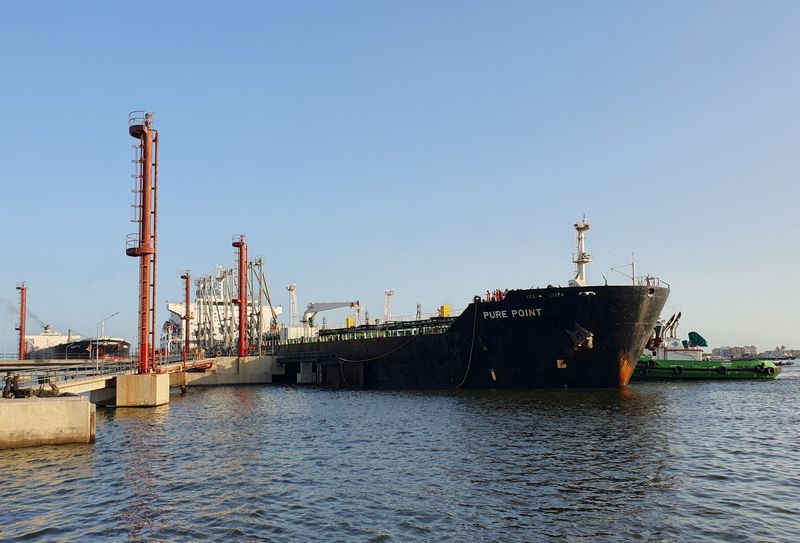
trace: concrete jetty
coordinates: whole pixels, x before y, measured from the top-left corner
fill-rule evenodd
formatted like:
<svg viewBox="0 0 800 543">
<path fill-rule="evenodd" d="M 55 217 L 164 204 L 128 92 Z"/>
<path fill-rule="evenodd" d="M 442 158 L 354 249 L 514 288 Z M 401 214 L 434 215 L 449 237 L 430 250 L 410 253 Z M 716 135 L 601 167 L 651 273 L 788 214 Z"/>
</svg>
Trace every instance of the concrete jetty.
<svg viewBox="0 0 800 543">
<path fill-rule="evenodd" d="M 96 407 L 84 396 L 62 396 L 61 397 L 39 398 L 0 399 L 0 449 L 72 443 L 94 443 L 96 423 L 95 417 Z"/>
<path fill-rule="evenodd" d="M 273 356 L 255 356 L 246 358 L 230 357 L 220 357 L 207 360 L 212 363 L 211 367 L 201 372 L 186 372 L 186 386 L 208 386 L 246 384 L 266 384 L 272 382 L 272 376 L 276 371 L 278 366 Z"/>
</svg>

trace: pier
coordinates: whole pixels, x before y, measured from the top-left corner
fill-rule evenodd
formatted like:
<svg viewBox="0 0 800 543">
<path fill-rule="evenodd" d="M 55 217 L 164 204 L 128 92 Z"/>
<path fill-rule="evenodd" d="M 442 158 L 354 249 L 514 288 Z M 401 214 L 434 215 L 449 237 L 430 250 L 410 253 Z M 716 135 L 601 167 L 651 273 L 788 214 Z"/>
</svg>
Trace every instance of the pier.
<svg viewBox="0 0 800 543">
<path fill-rule="evenodd" d="M 0 428 L 0 449 L 64 443 L 90 443 L 94 441 L 95 427 L 95 405 L 118 407 L 153 407 L 169 403 L 170 391 L 177 388 L 184 392 L 189 387 L 272 383 L 273 375 L 285 376 L 286 368 L 274 355 L 244 357 L 226 356 L 183 361 L 176 361 L 154 366 L 152 373 L 138 374 L 139 361 L 135 359 L 93 362 L 85 360 L 69 363 L 62 361 L 45 360 L 33 362 L 0 360 L 0 371 L 5 377 L 4 397 L 0 402 L 0 416 L 5 422 Z M 301 382 L 303 377 L 298 373 L 296 381 Z"/>
<path fill-rule="evenodd" d="M 128 406 L 125 398 L 118 396 L 118 383 L 127 376 L 137 375 L 137 360 L 131 359 L 119 362 L 89 363 L 85 361 L 67 364 L 62 361 L 42 361 L 34 365 L 17 361 L 0 361 L 0 372 L 17 377 L 17 390 L 30 391 L 30 395 L 43 397 L 70 394 L 74 395 L 89 393 L 93 403 L 123 407 Z M 154 371 L 145 375 L 162 375 L 168 377 L 169 388 L 195 386 L 205 386 L 271 383 L 273 374 L 284 375 L 285 367 L 277 361 L 276 356 L 263 356 L 239 357 L 229 356 L 199 359 L 187 362 L 173 362 L 157 366 Z"/>
</svg>

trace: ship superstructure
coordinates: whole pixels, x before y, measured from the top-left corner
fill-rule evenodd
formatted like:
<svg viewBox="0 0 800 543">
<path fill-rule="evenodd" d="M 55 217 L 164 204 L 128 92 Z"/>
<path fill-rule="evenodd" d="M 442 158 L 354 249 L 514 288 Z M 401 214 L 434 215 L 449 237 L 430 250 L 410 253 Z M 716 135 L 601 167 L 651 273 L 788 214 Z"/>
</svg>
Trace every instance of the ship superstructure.
<svg viewBox="0 0 800 543">
<path fill-rule="evenodd" d="M 43 332 L 35 335 L 26 335 L 25 338 L 28 343 L 28 353 L 32 354 L 37 351 L 71 342 L 75 340 L 79 340 L 80 336 L 73 334 L 71 330 L 66 334 L 53 330 L 51 323 L 45 324 Z"/>
</svg>

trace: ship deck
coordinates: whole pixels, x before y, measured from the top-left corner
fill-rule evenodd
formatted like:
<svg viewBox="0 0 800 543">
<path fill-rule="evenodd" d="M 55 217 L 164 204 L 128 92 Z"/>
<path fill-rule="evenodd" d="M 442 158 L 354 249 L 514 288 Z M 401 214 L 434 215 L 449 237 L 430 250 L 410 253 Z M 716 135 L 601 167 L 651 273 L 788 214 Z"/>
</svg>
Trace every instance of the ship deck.
<svg viewBox="0 0 800 543">
<path fill-rule="evenodd" d="M 317 336 L 292 339 L 282 343 L 286 345 L 302 343 L 335 341 L 408 336 L 427 334 L 440 334 L 445 332 L 458 317 L 433 317 L 428 319 L 405 321 L 391 321 L 375 325 L 362 325 L 357 327 L 328 329 L 320 330 Z"/>
</svg>

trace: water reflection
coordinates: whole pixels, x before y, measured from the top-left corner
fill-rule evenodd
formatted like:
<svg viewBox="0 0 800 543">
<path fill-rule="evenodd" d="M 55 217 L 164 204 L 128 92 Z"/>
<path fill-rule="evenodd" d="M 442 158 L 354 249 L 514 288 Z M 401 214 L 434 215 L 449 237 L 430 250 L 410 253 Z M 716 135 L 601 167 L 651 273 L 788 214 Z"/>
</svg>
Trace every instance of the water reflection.
<svg viewBox="0 0 800 543">
<path fill-rule="evenodd" d="M 31 534 L 45 539 L 55 537 L 64 531 L 59 524 L 59 511 L 51 507 L 54 499 L 80 499 L 81 492 L 66 492 L 64 488 L 73 488 L 96 477 L 91 464 L 94 445 L 63 445 L 11 450 L 0 450 L 0 470 L 4 475 L 4 484 L 0 486 L 0 502 L 3 506 L 0 510 L 0 540 L 23 534 Z"/>
<path fill-rule="evenodd" d="M 134 540 L 139 539 L 153 528 L 153 524 L 158 518 L 158 512 L 153 505 L 158 496 L 161 462 L 166 460 L 162 437 L 163 426 L 169 406 L 159 406 L 148 420 L 142 416 L 144 409 L 117 409 L 113 418 L 117 423 L 128 423 L 129 429 L 123 435 L 122 446 L 126 453 L 126 460 L 122 480 L 121 489 L 128 497 L 124 507 L 120 509 L 117 522 Z"/>
<path fill-rule="evenodd" d="M 470 474 L 470 485 L 457 492 L 461 497 L 461 506 L 496 507 L 498 514 L 518 516 L 522 527 L 544 526 L 547 533 L 577 536 L 581 533 L 601 536 L 609 518 L 618 518 L 639 507 L 646 518 L 647 496 L 651 488 L 669 489 L 675 482 L 667 473 L 669 422 L 665 420 L 660 407 L 666 399 L 661 392 L 556 390 L 549 391 L 492 391 L 463 393 L 456 397 L 460 408 L 451 424 L 465 430 L 457 441 L 470 447 L 460 455 L 458 464 Z M 525 504 L 510 509 L 504 498 L 495 503 L 486 496 L 492 496 L 494 488 L 511 489 L 512 496 L 525 487 Z M 641 518 L 639 525 L 656 523 L 655 519 Z M 580 530 L 566 529 L 574 524 L 580 524 Z"/>
<path fill-rule="evenodd" d="M 790 508 L 800 475 L 800 455 L 794 446 L 798 438 L 797 413 L 790 407 L 800 388 L 800 380 L 781 377 L 777 382 L 676 385 L 642 384 L 625 391 L 605 390 L 406 392 L 335 391 L 296 387 L 240 387 L 192 388 L 186 396 L 172 395 L 170 405 L 154 409 L 98 410 L 97 445 L 0 452 L 0 462 L 8 479 L 27 483 L 0 487 L 0 538 L 51 539 L 233 540 L 608 540 L 726 540 L 746 536 L 758 540 L 789 541 L 800 525 Z M 753 469 L 767 461 L 770 470 Z"/>
</svg>

